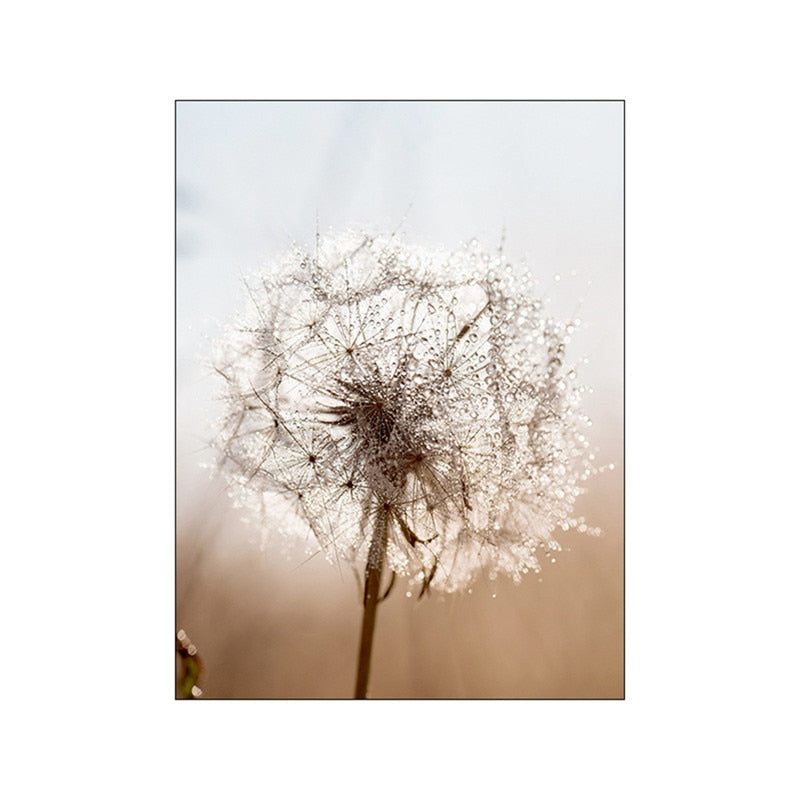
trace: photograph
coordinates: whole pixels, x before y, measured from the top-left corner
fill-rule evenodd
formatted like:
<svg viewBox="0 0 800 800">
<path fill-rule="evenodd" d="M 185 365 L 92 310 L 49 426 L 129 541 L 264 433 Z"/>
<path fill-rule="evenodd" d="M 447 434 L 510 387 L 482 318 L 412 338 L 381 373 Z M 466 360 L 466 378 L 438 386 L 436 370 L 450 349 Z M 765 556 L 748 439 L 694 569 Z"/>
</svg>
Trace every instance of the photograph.
<svg viewBox="0 0 800 800">
<path fill-rule="evenodd" d="M 623 100 L 179 100 L 175 101 L 175 699 L 625 700 L 625 364 L 625 104 Z"/>
<path fill-rule="evenodd" d="M 77 791 L 84 798 L 400 796 L 598 798 L 796 797 L 798 546 L 790 505 L 798 471 L 793 386 L 800 123 L 796 108 L 797 29 L 786 3 L 747 7 L 684 3 L 664 14 L 634 3 L 476 6 L 234 3 L 224 5 L 11 5 L 6 15 L 7 100 L 2 134 L 6 487 L 3 687 L 6 752 L 0 796 L 42 798 Z"/>
</svg>

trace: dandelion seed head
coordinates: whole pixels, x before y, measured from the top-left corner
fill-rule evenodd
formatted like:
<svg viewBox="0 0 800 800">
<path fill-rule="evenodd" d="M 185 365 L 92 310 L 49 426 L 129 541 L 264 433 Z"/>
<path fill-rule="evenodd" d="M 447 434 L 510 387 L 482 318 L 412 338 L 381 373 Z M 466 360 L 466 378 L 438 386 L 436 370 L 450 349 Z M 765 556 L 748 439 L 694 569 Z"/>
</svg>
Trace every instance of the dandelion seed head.
<svg viewBox="0 0 800 800">
<path fill-rule="evenodd" d="M 469 586 L 479 575 L 507 575 L 518 582 L 525 573 L 540 570 L 537 548 L 559 549 L 551 533 L 574 528 L 594 532 L 571 513 L 586 478 L 597 471 L 585 434 L 589 422 L 580 410 L 575 368 L 565 364 L 568 331 L 575 326 L 546 317 L 541 302 L 527 295 L 504 256 L 487 252 L 474 240 L 456 252 L 409 246 L 393 235 L 369 236 L 352 232 L 320 239 L 313 255 L 297 249 L 284 256 L 274 274 L 247 281 L 248 308 L 220 343 L 213 365 L 223 381 L 224 411 L 216 444 L 236 501 L 267 531 L 279 526 L 288 537 L 307 535 L 332 560 L 354 563 L 366 559 L 378 515 L 388 518 L 386 565 L 425 588 L 453 591 Z"/>
</svg>

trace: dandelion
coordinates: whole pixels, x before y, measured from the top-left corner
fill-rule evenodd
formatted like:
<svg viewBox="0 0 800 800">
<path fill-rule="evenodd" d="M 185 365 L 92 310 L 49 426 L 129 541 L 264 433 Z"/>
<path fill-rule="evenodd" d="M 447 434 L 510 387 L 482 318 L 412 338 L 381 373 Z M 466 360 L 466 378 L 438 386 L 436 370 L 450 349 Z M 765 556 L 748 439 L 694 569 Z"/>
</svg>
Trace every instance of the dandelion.
<svg viewBox="0 0 800 800">
<path fill-rule="evenodd" d="M 365 698 L 377 605 L 402 575 L 419 597 L 433 590 L 451 592 L 470 586 L 481 575 L 507 575 L 517 582 L 529 571 L 540 571 L 540 552 L 560 550 L 552 532 L 588 526 L 571 515 L 583 481 L 594 471 L 574 373 L 565 362 L 565 348 L 576 321 L 564 323 L 549 318 L 502 255 L 485 252 L 475 241 L 454 253 L 408 246 L 393 235 L 369 236 L 349 233 L 321 239 L 313 255 L 297 249 L 286 255 L 273 275 L 248 282 L 248 310 L 221 345 L 214 364 L 225 383 L 225 411 L 217 443 L 237 501 L 264 526 L 279 518 L 287 536 L 307 536 L 330 560 L 364 568 L 364 605 L 356 695 Z"/>
</svg>

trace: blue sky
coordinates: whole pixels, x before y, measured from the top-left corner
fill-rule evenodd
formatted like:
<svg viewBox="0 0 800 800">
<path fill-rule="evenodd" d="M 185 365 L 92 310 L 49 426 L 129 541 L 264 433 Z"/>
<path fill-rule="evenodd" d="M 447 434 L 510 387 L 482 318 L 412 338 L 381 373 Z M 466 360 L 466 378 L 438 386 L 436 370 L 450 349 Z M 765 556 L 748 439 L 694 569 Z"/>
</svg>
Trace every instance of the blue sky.
<svg viewBox="0 0 800 800">
<path fill-rule="evenodd" d="M 588 401 L 600 439 L 619 439 L 622 409 L 623 108 L 621 103 L 503 102 L 358 102 L 354 103 L 272 102 L 181 102 L 177 108 L 177 258 L 179 469 L 192 472 L 193 455 L 208 437 L 206 427 L 214 385 L 202 363 L 208 340 L 241 304 L 241 278 L 296 242 L 312 246 L 316 231 L 354 227 L 378 230 L 401 228 L 408 240 L 455 248 L 473 236 L 496 248 L 504 235 L 506 255 L 534 274 L 555 315 L 577 315 L 584 321 L 571 351 L 574 359 L 589 356 L 580 374 L 596 391 Z"/>
</svg>

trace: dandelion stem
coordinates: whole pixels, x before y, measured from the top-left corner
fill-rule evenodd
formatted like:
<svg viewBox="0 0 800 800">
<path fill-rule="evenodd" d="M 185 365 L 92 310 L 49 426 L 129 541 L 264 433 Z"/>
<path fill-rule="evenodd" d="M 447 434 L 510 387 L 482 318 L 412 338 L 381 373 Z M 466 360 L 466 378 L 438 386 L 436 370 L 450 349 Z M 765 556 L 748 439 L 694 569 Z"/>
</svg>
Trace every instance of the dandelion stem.
<svg viewBox="0 0 800 800">
<path fill-rule="evenodd" d="M 388 512 L 382 508 L 377 513 L 375 529 L 368 553 L 365 576 L 364 608 L 361 633 L 355 693 L 355 699 L 366 699 L 377 606 L 380 599 L 380 590 L 389 521 Z"/>
</svg>

